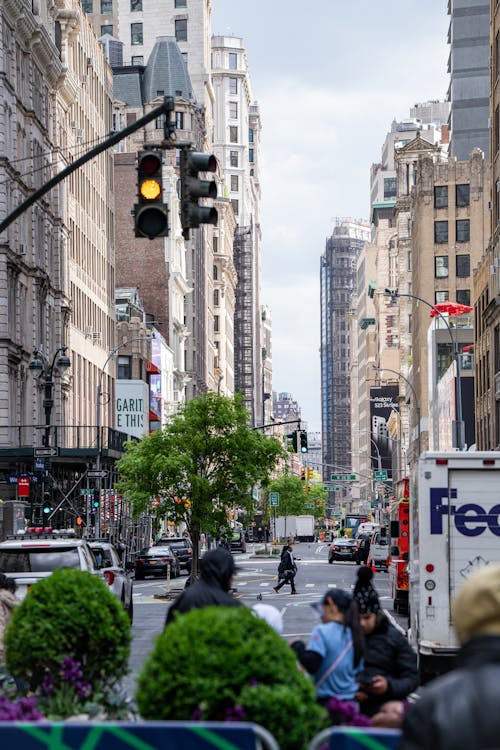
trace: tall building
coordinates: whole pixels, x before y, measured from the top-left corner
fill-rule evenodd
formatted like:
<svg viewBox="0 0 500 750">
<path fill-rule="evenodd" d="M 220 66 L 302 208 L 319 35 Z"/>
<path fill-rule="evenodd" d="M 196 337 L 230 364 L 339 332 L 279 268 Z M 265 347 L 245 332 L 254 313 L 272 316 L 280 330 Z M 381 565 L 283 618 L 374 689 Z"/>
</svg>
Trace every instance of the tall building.
<svg viewBox="0 0 500 750">
<path fill-rule="evenodd" d="M 262 375 L 263 361 L 261 335 L 260 274 L 260 246 L 261 242 L 259 160 L 261 122 L 258 105 L 253 99 L 247 57 L 242 38 L 236 37 L 212 36 L 212 77 L 215 100 L 213 146 L 220 163 L 224 180 L 224 196 L 231 201 L 237 223 L 234 244 L 234 260 L 237 277 L 234 326 L 235 390 L 243 394 L 253 425 L 262 423 L 263 403 Z"/>
<path fill-rule="evenodd" d="M 297 401 L 293 397 L 291 393 L 283 392 L 278 393 L 274 390 L 273 395 L 273 416 L 276 421 L 283 421 L 289 419 L 291 420 L 295 418 L 299 419 L 301 416 L 301 409 Z"/>
<path fill-rule="evenodd" d="M 371 229 L 369 224 L 346 219 L 338 221 L 326 243 L 326 247 L 321 259 L 320 273 L 321 283 L 321 384 L 323 477 L 326 482 L 333 470 L 349 470 L 351 465 L 350 365 L 351 361 L 350 320 L 351 301 L 356 288 L 356 268 L 358 259 L 365 243 L 370 240 Z"/>
<path fill-rule="evenodd" d="M 451 154 L 460 160 L 467 160 L 473 148 L 480 148 L 487 157 L 490 145 L 489 141 L 490 41 L 489 34 L 490 12 L 490 0 L 448 0 L 448 12 L 450 17 L 449 32 L 450 53 L 449 60 L 450 85 L 448 95 L 451 104 L 450 125 L 451 136 L 450 149 Z"/>
</svg>

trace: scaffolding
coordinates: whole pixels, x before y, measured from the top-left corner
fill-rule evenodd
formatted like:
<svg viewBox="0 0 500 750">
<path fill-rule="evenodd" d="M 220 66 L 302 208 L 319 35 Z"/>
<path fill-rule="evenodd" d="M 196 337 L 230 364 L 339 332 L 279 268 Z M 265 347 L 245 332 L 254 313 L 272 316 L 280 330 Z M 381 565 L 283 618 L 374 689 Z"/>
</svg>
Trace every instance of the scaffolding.
<svg viewBox="0 0 500 750">
<path fill-rule="evenodd" d="M 255 282 L 254 275 L 253 228 L 252 225 L 245 227 L 236 227 L 234 241 L 234 262 L 237 278 L 234 323 L 235 391 L 243 395 L 246 407 L 250 415 L 252 425 L 255 425 L 255 400 L 254 325 L 254 310 L 255 306 L 254 291 Z"/>
</svg>

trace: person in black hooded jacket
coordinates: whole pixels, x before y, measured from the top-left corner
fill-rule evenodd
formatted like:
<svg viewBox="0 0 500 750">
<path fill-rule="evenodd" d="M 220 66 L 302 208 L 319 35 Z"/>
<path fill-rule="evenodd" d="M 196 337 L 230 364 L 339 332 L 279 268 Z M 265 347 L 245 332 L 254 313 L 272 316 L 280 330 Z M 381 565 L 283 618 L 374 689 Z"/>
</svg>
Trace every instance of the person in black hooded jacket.
<svg viewBox="0 0 500 750">
<path fill-rule="evenodd" d="M 359 676 L 360 688 L 357 697 L 363 714 L 371 716 L 378 712 L 381 706 L 389 700 L 403 700 L 418 687 L 419 681 L 416 655 L 404 634 L 391 623 L 381 608 L 377 593 L 371 583 L 373 572 L 369 567 L 363 566 L 358 570 L 358 580 L 354 589 L 353 596 L 358 605 L 360 622 L 365 638 L 364 669 Z"/>
<path fill-rule="evenodd" d="M 223 606 L 243 606 L 229 592 L 232 587 L 232 581 L 236 568 L 232 554 L 224 548 L 219 547 L 208 552 L 200 559 L 200 579 L 183 591 L 176 599 L 168 611 L 166 619 L 165 626 L 173 621 L 176 613 L 185 613 L 193 609 L 216 605 Z"/>
</svg>

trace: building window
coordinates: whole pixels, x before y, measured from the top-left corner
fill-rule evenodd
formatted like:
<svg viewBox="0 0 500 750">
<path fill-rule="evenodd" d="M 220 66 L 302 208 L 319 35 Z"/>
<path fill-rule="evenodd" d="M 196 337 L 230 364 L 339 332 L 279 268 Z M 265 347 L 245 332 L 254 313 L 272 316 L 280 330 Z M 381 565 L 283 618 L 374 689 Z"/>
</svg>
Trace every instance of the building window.
<svg viewBox="0 0 500 750">
<path fill-rule="evenodd" d="M 434 224 L 434 240 L 436 244 L 444 244 L 448 242 L 448 221 L 435 221 Z"/>
<path fill-rule="evenodd" d="M 183 19 L 179 19 L 175 20 L 175 37 L 177 42 L 183 42 L 187 41 L 187 18 Z"/>
<path fill-rule="evenodd" d="M 230 77 L 229 80 L 229 94 L 234 95 L 238 93 L 238 79 L 235 77 Z"/>
<path fill-rule="evenodd" d="M 469 289 L 463 289 L 461 290 L 456 290 L 456 299 L 457 303 L 465 305 L 470 306 L 470 302 L 471 296 Z"/>
<path fill-rule="evenodd" d="M 466 254 L 461 255 L 456 255 L 456 276 L 461 278 L 470 276 L 470 255 Z"/>
<path fill-rule="evenodd" d="M 235 199 L 233 199 L 232 198 L 231 203 L 235 215 L 237 218 L 239 211 L 239 201 Z"/>
<path fill-rule="evenodd" d="M 220 293 L 219 289 L 215 289 L 213 295 L 214 306 L 219 306 L 220 304 Z"/>
<path fill-rule="evenodd" d="M 238 103 L 236 102 L 229 102 L 229 117 L 232 119 L 237 119 L 238 117 Z"/>
<path fill-rule="evenodd" d="M 435 294 L 435 304 L 448 301 L 449 299 L 449 295 L 448 291 L 436 291 Z"/>
<path fill-rule="evenodd" d="M 143 9 L 142 4 L 142 0 L 130 0 L 130 8 L 131 12 L 135 12 L 142 11 Z"/>
<path fill-rule="evenodd" d="M 238 167 L 239 163 L 239 158 L 238 151 L 230 151 L 230 166 L 233 167 Z"/>
<path fill-rule="evenodd" d="M 175 111 L 175 118 L 176 128 L 181 130 L 184 129 L 184 112 Z"/>
<path fill-rule="evenodd" d="M 215 265 L 213 265 L 213 278 L 214 280 L 218 280 L 218 267 Z"/>
<path fill-rule="evenodd" d="M 448 277 L 448 256 L 435 256 L 435 278 L 444 278 Z"/>
<path fill-rule="evenodd" d="M 384 200 L 388 200 L 396 198 L 396 177 L 392 178 L 384 178 L 383 182 L 384 188 Z"/>
<path fill-rule="evenodd" d="M 228 61 L 229 69 L 234 70 L 238 69 L 237 68 L 237 54 L 235 53 L 229 53 L 228 56 Z"/>
<path fill-rule="evenodd" d="M 254 133 L 253 129 L 250 128 L 249 131 L 248 139 L 250 143 L 253 143 L 254 141 Z"/>
<path fill-rule="evenodd" d="M 100 35 L 103 36 L 106 34 L 113 35 L 113 25 L 109 24 L 105 25 L 102 25 L 100 31 Z"/>
<path fill-rule="evenodd" d="M 131 23 L 131 45 L 134 46 L 143 45 L 143 23 Z"/>
<path fill-rule="evenodd" d="M 448 207 L 448 186 L 434 186 L 434 207 L 438 209 Z"/>
<path fill-rule="evenodd" d="M 255 149 L 251 148 L 249 150 L 249 163 L 254 163 L 254 150 Z"/>
<path fill-rule="evenodd" d="M 187 7 L 187 0 L 175 0 L 174 7 L 177 8 L 183 8 Z"/>
<path fill-rule="evenodd" d="M 214 315 L 214 332 L 216 333 L 220 332 L 220 319 L 219 315 Z"/>
<path fill-rule="evenodd" d="M 118 358 L 118 368 L 117 375 L 118 379 L 131 379 L 132 374 L 131 369 L 131 357 L 129 356 L 120 355 Z"/>
<path fill-rule="evenodd" d="M 82 9 L 84 12 L 92 14 L 93 12 L 93 0 L 82 0 Z"/>
<path fill-rule="evenodd" d="M 238 127 L 236 126 L 230 126 L 229 129 L 229 133 L 230 137 L 229 139 L 231 143 L 237 143 L 238 141 Z"/>
<path fill-rule="evenodd" d="M 132 56 L 131 60 L 131 64 L 134 65 L 143 65 L 144 61 L 144 57 L 141 55 L 135 55 L 137 56 Z"/>
<path fill-rule="evenodd" d="M 457 184 L 455 189 L 456 193 L 456 207 L 465 207 L 470 205 L 470 184 Z"/>
<path fill-rule="evenodd" d="M 462 243 L 463 242 L 469 242 L 470 238 L 470 221 L 467 219 L 463 220 L 456 220 L 456 242 Z"/>
<path fill-rule="evenodd" d="M 100 5 L 100 9 L 101 14 L 112 14 L 112 0 L 101 0 Z"/>
<path fill-rule="evenodd" d="M 239 188 L 238 179 L 238 175 L 230 175 L 231 192 L 237 192 Z"/>
</svg>

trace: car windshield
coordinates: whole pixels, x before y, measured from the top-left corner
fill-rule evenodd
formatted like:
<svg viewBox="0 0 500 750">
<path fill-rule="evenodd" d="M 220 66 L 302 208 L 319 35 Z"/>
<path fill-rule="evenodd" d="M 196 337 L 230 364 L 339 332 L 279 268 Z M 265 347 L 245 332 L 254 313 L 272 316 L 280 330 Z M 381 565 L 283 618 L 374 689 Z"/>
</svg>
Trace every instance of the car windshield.
<svg viewBox="0 0 500 750">
<path fill-rule="evenodd" d="M 51 572 L 63 568 L 80 568 L 80 561 L 77 547 L 59 548 L 52 547 L 43 549 L 5 549 L 0 551 L 0 570 L 5 573 L 22 573 Z"/>
<path fill-rule="evenodd" d="M 96 558 L 100 557 L 101 563 L 101 567 L 113 567 L 115 564 L 112 557 L 110 549 L 105 549 L 98 547 L 92 546 L 91 548 L 93 553 Z"/>
<path fill-rule="evenodd" d="M 171 551 L 169 547 L 153 547 L 149 549 L 143 554 L 150 556 L 154 557 L 159 556 L 171 556 Z"/>
<path fill-rule="evenodd" d="M 186 547 L 186 545 L 182 542 L 173 542 L 175 543 L 170 543 L 170 547 L 175 550 L 179 549 L 185 549 Z"/>
</svg>

